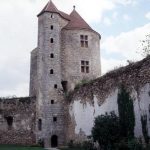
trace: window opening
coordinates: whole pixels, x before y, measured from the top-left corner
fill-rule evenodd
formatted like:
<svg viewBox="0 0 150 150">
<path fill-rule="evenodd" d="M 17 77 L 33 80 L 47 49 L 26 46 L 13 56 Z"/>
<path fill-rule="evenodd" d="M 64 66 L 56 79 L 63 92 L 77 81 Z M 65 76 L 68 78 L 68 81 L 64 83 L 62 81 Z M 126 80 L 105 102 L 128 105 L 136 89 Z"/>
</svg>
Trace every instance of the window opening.
<svg viewBox="0 0 150 150">
<path fill-rule="evenodd" d="M 83 47 L 87 48 L 88 46 L 88 36 L 86 35 L 80 35 L 80 41 L 81 47 Z"/>
<path fill-rule="evenodd" d="M 57 117 L 53 117 L 53 122 L 57 122 Z"/>
<path fill-rule="evenodd" d="M 54 104 L 54 100 L 51 100 L 51 104 Z"/>
<path fill-rule="evenodd" d="M 51 18 L 54 18 L 54 16 L 55 15 L 51 14 Z"/>
<path fill-rule="evenodd" d="M 56 85 L 55 83 L 54 88 L 57 89 L 57 84 Z"/>
<path fill-rule="evenodd" d="M 54 41 L 52 37 L 50 40 L 51 43 L 54 43 Z"/>
<path fill-rule="evenodd" d="M 52 68 L 50 71 L 50 74 L 54 74 L 54 72 Z"/>
<path fill-rule="evenodd" d="M 84 73 L 89 73 L 89 61 L 83 61 L 82 59 L 81 64 L 81 72 Z"/>
<path fill-rule="evenodd" d="M 54 58 L 54 54 L 52 52 L 50 55 L 50 58 Z"/>
<path fill-rule="evenodd" d="M 53 30 L 53 25 L 51 25 L 51 30 Z"/>
</svg>

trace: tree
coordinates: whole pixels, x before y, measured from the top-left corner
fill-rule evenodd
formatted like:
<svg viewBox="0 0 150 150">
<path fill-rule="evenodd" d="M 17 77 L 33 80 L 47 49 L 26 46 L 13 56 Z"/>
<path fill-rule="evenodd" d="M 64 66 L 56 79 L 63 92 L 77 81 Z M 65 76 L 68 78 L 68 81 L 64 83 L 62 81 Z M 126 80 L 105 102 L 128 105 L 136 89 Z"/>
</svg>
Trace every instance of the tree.
<svg viewBox="0 0 150 150">
<path fill-rule="evenodd" d="M 99 145 L 100 143 L 101 148 L 105 149 L 106 150 L 110 148 L 113 148 L 115 143 L 119 141 L 120 134 L 119 119 L 115 114 L 116 113 L 112 112 L 109 114 L 101 115 L 96 118 L 95 117 L 94 126 L 92 129 L 92 136 L 94 140 L 94 141 L 98 141 Z"/>
<path fill-rule="evenodd" d="M 141 41 L 142 49 L 142 56 L 146 57 L 150 55 L 150 34 L 149 34 L 147 35 L 146 35 L 145 39 Z"/>
<path fill-rule="evenodd" d="M 135 119 L 134 112 L 133 101 L 130 96 L 129 93 L 129 91 L 128 93 L 123 85 L 122 84 L 118 93 L 118 100 L 117 98 L 118 104 L 118 110 L 119 114 L 120 126 L 121 135 L 123 138 L 127 138 L 130 139 L 134 138 L 134 133 Z"/>
</svg>

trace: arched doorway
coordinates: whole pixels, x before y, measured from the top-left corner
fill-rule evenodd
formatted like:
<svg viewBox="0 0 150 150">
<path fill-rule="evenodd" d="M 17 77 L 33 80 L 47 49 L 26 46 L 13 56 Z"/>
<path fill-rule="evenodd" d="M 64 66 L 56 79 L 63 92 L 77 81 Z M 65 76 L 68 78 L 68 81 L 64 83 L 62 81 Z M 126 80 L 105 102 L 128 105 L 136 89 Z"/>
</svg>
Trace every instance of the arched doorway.
<svg viewBox="0 0 150 150">
<path fill-rule="evenodd" d="M 54 134 L 51 138 L 51 147 L 53 147 L 53 148 L 58 146 L 58 137 L 55 135 Z"/>
</svg>

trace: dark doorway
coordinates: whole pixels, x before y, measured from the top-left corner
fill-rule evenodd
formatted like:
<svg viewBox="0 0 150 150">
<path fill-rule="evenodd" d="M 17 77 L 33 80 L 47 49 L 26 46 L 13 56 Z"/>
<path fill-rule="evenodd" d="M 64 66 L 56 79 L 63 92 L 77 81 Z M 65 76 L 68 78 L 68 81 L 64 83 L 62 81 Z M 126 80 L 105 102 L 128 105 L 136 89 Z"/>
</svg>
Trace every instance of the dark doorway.
<svg viewBox="0 0 150 150">
<path fill-rule="evenodd" d="M 58 146 L 58 137 L 55 135 L 54 134 L 51 138 L 51 147 L 53 148 Z"/>
</svg>

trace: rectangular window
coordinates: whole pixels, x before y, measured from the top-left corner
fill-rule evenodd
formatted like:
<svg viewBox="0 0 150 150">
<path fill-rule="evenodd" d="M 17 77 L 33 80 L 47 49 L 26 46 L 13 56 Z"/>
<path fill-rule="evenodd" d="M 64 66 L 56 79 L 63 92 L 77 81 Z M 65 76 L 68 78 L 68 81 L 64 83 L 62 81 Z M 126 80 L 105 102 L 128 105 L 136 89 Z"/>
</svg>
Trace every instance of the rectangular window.
<svg viewBox="0 0 150 150">
<path fill-rule="evenodd" d="M 80 41 L 81 47 L 89 48 L 88 47 L 88 36 L 86 35 L 80 35 Z"/>
<path fill-rule="evenodd" d="M 89 73 L 89 61 L 83 61 L 82 59 L 81 64 L 81 72 L 84 73 Z"/>
<path fill-rule="evenodd" d="M 38 130 L 41 131 L 42 129 L 42 119 L 39 119 L 38 122 Z"/>
</svg>

